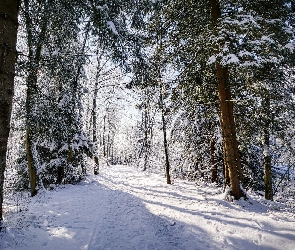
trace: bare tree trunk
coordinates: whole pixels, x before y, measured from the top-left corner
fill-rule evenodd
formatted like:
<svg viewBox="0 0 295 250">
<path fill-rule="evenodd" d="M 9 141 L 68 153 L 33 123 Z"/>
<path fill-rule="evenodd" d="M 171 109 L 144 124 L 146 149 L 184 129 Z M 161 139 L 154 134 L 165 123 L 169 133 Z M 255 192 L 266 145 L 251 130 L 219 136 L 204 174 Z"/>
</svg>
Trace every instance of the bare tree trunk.
<svg viewBox="0 0 295 250">
<path fill-rule="evenodd" d="M 95 162 L 94 171 L 94 175 L 100 174 L 99 173 L 99 161 L 97 156 L 95 154 L 94 159 L 94 164 Z"/>
<path fill-rule="evenodd" d="M 93 100 L 92 117 L 92 138 L 94 145 L 94 150 L 95 150 L 94 154 L 96 154 L 97 148 L 97 117 L 96 112 L 97 104 L 96 100 L 97 96 L 97 84 L 95 84 L 94 95 Z"/>
<path fill-rule="evenodd" d="M 230 182 L 229 171 L 228 167 L 224 162 L 223 160 L 223 175 L 224 179 L 223 184 L 224 182 L 223 192 L 225 192 L 226 187 L 230 185 Z"/>
<path fill-rule="evenodd" d="M 103 119 L 103 136 L 102 140 L 103 144 L 103 156 L 106 157 L 106 143 L 105 139 L 106 127 L 106 114 Z"/>
<path fill-rule="evenodd" d="M 95 163 L 94 169 L 94 173 L 96 176 L 99 172 L 99 164 L 97 152 L 98 151 L 97 138 L 97 115 L 96 111 L 97 107 L 97 100 L 96 102 L 98 91 L 98 82 L 99 70 L 97 70 L 96 79 L 94 89 L 93 103 L 92 110 L 92 138 L 94 146 L 94 165 Z M 99 65 L 99 59 L 98 61 L 98 65 Z M 96 66 L 98 67 L 100 66 Z"/>
<path fill-rule="evenodd" d="M 223 66 L 217 62 L 216 65 L 217 89 L 220 102 L 220 110 L 221 114 L 220 116 L 222 132 L 223 140 L 224 161 L 225 167 L 229 171 L 230 183 L 232 194 L 236 199 L 242 198 L 243 193 L 240 187 L 239 175 L 241 175 L 241 166 L 237 143 L 236 134 L 236 130 L 233 112 L 233 104 L 231 100 L 231 93 L 229 80 L 229 76 L 227 67 Z M 211 11 L 212 21 L 214 25 L 218 25 L 218 20 L 221 16 L 221 12 L 219 2 L 218 0 L 209 0 L 211 7 Z"/>
<path fill-rule="evenodd" d="M 211 163 L 211 182 L 217 182 L 217 166 L 215 158 L 215 142 L 214 138 L 211 138 L 210 143 L 210 147 Z"/>
<path fill-rule="evenodd" d="M 270 144 L 270 99 L 269 94 L 265 94 L 263 102 L 262 104 L 265 111 L 264 114 L 263 135 L 263 158 L 264 174 L 265 194 L 265 199 L 269 200 L 273 200 L 272 178 L 271 159 L 271 155 L 269 150 Z"/>
<path fill-rule="evenodd" d="M 149 150 L 148 135 L 148 108 L 146 102 L 145 105 L 143 116 L 144 135 L 144 143 L 143 147 L 144 153 L 144 164 L 143 171 L 146 171 L 148 166 Z"/>
<path fill-rule="evenodd" d="M 165 113 L 163 99 L 162 90 L 161 88 L 160 96 L 161 114 L 162 118 L 163 132 L 163 141 L 164 145 L 165 159 L 165 170 L 167 182 L 167 184 L 171 184 L 170 171 L 169 153 L 168 152 L 167 134 L 166 124 Z"/>
<path fill-rule="evenodd" d="M 107 149 L 106 150 L 107 154 L 107 158 L 109 158 L 110 154 L 110 136 L 108 132 L 107 137 Z"/>
<path fill-rule="evenodd" d="M 230 85 L 229 85 L 227 69 L 218 64 L 217 65 L 217 70 L 218 92 L 220 102 L 221 120 L 221 124 L 223 140 L 224 162 L 226 170 L 228 170 L 232 195 L 237 199 L 241 198 L 243 194 L 240 187 L 239 175 L 240 163 L 240 159 L 238 153 L 238 149 L 236 139 L 236 134 L 234 118 L 233 113 L 233 105 L 231 100 Z"/>
<path fill-rule="evenodd" d="M 31 75 L 28 78 L 27 83 L 26 104 L 26 153 L 28 165 L 28 169 L 30 181 L 31 197 L 35 196 L 37 193 L 36 187 L 37 183 L 37 173 L 36 168 L 34 162 L 34 158 L 32 148 L 32 142 L 33 144 L 32 135 L 32 124 L 31 117 L 32 109 L 31 104 L 32 106 L 33 93 L 34 91 L 32 85 L 35 85 L 37 81 L 37 77 L 35 77 L 32 80 Z"/>
<path fill-rule="evenodd" d="M 26 132 L 26 152 L 28 165 L 28 169 L 30 181 L 31 196 L 33 197 L 34 196 L 37 194 L 36 186 L 37 182 L 37 176 L 36 169 L 34 165 L 33 159 L 32 148 L 32 144 L 30 128 L 27 125 Z"/>
<path fill-rule="evenodd" d="M 264 163 L 263 161 L 264 169 L 264 175 L 265 193 L 265 199 L 269 200 L 273 200 L 272 180 L 271 160 L 271 157 L 268 150 L 269 150 L 267 146 L 265 144 L 264 153 Z M 265 137 L 264 139 L 266 139 Z M 265 136 L 266 138 L 266 135 Z"/>
<path fill-rule="evenodd" d="M 10 129 L 10 121 L 14 88 L 15 65 L 17 57 L 16 48 L 17 37 L 18 19 L 18 7 L 19 1 L 15 0 L 2 0 L 0 3 L 0 232 L 2 228 L 3 213 L 2 215 L 3 191 L 4 175 L 6 164 L 6 159 L 7 147 Z"/>
</svg>

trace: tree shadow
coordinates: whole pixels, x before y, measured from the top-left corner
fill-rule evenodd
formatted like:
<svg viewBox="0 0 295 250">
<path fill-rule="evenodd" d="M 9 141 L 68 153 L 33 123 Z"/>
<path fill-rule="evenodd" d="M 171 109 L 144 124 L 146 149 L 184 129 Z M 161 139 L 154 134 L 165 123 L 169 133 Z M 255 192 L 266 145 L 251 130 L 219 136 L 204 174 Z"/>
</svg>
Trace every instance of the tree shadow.
<svg viewBox="0 0 295 250">
<path fill-rule="evenodd" d="M 56 196 L 61 195 L 62 190 L 54 192 L 47 204 L 37 203 L 28 211 L 22 213 L 31 218 L 31 223 L 26 224 L 26 228 L 20 228 L 17 230 L 10 228 L 1 236 L 4 240 L 0 245 L 1 249 L 61 249 L 65 250 L 80 249 L 96 250 L 117 249 L 123 250 L 132 249 L 169 249 L 173 250 L 186 249 L 204 249 L 204 246 L 211 248 L 217 248 L 218 242 L 204 240 L 207 236 L 205 231 L 197 227 L 189 228 L 183 223 L 153 214 L 146 207 L 143 200 L 131 194 L 118 190 L 111 189 L 107 186 L 97 183 L 74 186 L 65 189 L 76 188 L 76 193 L 71 197 L 63 197 L 68 200 L 62 203 L 54 201 Z"/>
<path fill-rule="evenodd" d="M 250 198 L 247 200 L 240 201 L 236 203 L 229 202 L 220 198 L 220 196 L 204 196 L 203 199 L 178 193 L 177 190 L 173 190 L 169 189 L 169 191 L 159 190 L 155 187 L 155 188 L 131 185 L 123 181 L 119 183 L 127 187 L 131 190 L 131 193 L 138 194 L 146 204 L 155 205 L 164 209 L 171 209 L 171 211 L 177 211 L 184 215 L 186 214 L 196 216 L 196 219 L 201 218 L 206 220 L 220 223 L 224 225 L 230 225 L 231 228 L 237 228 L 246 229 L 251 232 L 258 232 L 252 234 L 254 239 L 243 239 L 237 235 L 237 237 L 231 236 L 229 237 L 235 246 L 240 246 L 234 249 L 276 249 L 268 244 L 268 240 L 264 240 L 263 242 L 259 241 L 259 237 L 260 233 L 270 239 L 274 237 L 281 241 L 286 241 L 290 242 L 295 241 L 295 230 L 290 229 L 290 227 L 278 226 L 279 225 L 274 226 L 267 222 L 268 211 L 267 210 L 267 206 L 256 201 Z M 220 212 L 216 211 L 211 211 L 207 209 L 203 209 L 196 205 L 196 209 L 187 209 L 182 206 L 180 207 L 176 202 L 187 201 L 195 202 L 196 204 L 205 203 L 210 206 L 210 203 L 216 203 L 212 206 L 220 205 Z M 240 218 L 236 218 L 234 213 L 223 212 L 225 208 L 239 213 Z M 174 203 L 166 202 L 168 198 L 173 198 Z M 261 216 L 265 217 L 262 221 L 258 219 L 259 222 L 255 221 Z M 118 183 L 112 180 L 108 180 L 115 185 Z M 205 232 L 203 225 L 198 228 Z M 157 197 L 163 199 L 151 199 L 151 197 Z M 242 248 L 243 244 L 250 247 Z M 148 195 L 142 195 L 142 194 L 148 192 Z M 244 217 L 240 217 L 244 215 L 250 218 Z M 241 240 L 242 244 L 237 243 Z M 180 197 L 180 201 L 176 199 Z M 190 224 L 189 227 L 194 228 Z M 217 247 L 218 250 L 221 247 Z"/>
<path fill-rule="evenodd" d="M 13 229 L 7 231 L 5 244 L 0 242 L 0 249 L 86 249 L 91 250 L 120 249 L 167 249 L 171 250 L 188 249 L 277 249 L 264 240 L 260 240 L 259 235 L 271 237 L 284 241 L 290 241 L 295 240 L 295 231 L 286 231 L 287 227 L 276 228 L 277 232 L 265 221 L 255 224 L 250 217 L 248 223 L 246 218 L 237 218 L 224 210 L 216 211 L 210 211 L 204 207 L 197 206 L 192 210 L 179 205 L 182 200 L 196 202 L 206 202 L 210 206 L 209 202 L 220 203 L 220 206 L 238 210 L 236 206 L 230 205 L 225 201 L 221 201 L 213 197 L 209 198 L 198 199 L 186 194 L 180 194 L 175 190 L 158 190 L 154 188 L 146 188 L 117 182 L 105 177 L 97 177 L 93 181 L 79 185 L 65 187 L 69 190 L 68 197 L 62 191 L 52 192 L 52 196 L 43 204 L 37 204 L 33 211 L 27 211 L 35 216 L 30 225 L 17 231 Z M 221 230 L 230 230 L 225 226 L 229 225 L 242 230 L 246 228 L 253 232 L 250 236 L 244 238 L 241 232 L 234 233 L 228 232 L 219 232 L 215 226 L 219 224 Z M 125 184 L 132 193 L 116 189 L 120 184 Z M 149 210 L 150 205 L 155 205 L 159 208 L 156 215 Z M 110 185 L 105 185 L 98 182 L 100 178 L 104 178 Z M 163 210 L 174 212 L 170 215 L 160 215 Z M 190 223 L 178 216 L 188 217 L 194 220 Z M 139 197 L 135 193 L 141 191 L 149 194 Z M 166 203 L 169 196 L 175 202 L 171 204 Z M 151 200 L 149 195 L 153 195 L 162 199 Z M 60 200 L 60 195 L 65 196 Z M 211 224 L 216 228 L 210 228 Z M 209 223 L 204 225 L 205 220 Z"/>
</svg>

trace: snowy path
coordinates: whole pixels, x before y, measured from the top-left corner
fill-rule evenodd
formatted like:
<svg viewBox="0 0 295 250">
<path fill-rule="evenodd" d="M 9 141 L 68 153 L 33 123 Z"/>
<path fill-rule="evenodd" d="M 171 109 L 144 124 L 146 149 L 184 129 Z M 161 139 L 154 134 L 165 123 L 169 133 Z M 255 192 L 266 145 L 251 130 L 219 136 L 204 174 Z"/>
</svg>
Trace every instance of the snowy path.
<svg viewBox="0 0 295 250">
<path fill-rule="evenodd" d="M 0 236 L 0 249 L 25 249 L 36 250 L 43 249 L 64 250 L 85 249 L 94 250 L 157 249 L 161 250 L 204 249 L 272 249 L 295 250 L 295 218 L 293 213 L 280 211 L 268 211 L 267 207 L 253 200 L 251 204 L 245 201 L 238 204 L 225 202 L 221 193 L 215 188 L 208 186 L 199 186 L 183 181 L 176 181 L 174 185 L 165 185 L 165 179 L 161 176 L 139 172 L 126 166 L 104 167 L 99 176 L 91 176 L 84 184 L 73 186 L 67 186 L 63 189 L 47 192 L 44 198 L 36 197 L 28 211 L 13 215 L 8 226 L 6 234 Z M 16 225 L 22 228 L 16 230 Z"/>
</svg>

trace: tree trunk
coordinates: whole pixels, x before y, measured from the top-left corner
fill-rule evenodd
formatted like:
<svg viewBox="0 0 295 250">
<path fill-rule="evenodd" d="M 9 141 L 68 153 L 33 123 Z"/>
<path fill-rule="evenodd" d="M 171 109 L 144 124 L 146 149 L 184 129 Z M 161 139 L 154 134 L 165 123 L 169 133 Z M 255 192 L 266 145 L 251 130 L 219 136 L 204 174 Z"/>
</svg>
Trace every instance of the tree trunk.
<svg viewBox="0 0 295 250">
<path fill-rule="evenodd" d="M 94 94 L 93 102 L 92 115 L 92 123 L 93 121 L 92 130 L 92 138 L 94 145 L 95 155 L 97 152 L 96 153 L 97 149 L 97 124 L 96 107 L 96 102 L 97 92 L 95 89 Z"/>
<path fill-rule="evenodd" d="M 94 156 L 94 164 L 95 162 L 94 171 L 94 175 L 100 174 L 99 173 L 99 164 L 98 157 L 96 156 Z"/>
<path fill-rule="evenodd" d="M 97 60 L 98 64 L 97 69 L 95 82 L 94 91 L 93 101 L 92 110 L 92 137 L 93 143 L 94 149 L 93 147 L 94 161 L 94 165 L 95 163 L 94 170 L 94 174 L 97 175 L 99 171 L 98 157 L 97 153 L 98 149 L 97 140 L 97 115 L 96 111 L 97 107 L 97 100 L 96 102 L 98 91 L 98 85 L 99 69 L 99 57 Z"/>
<path fill-rule="evenodd" d="M 215 140 L 212 138 L 210 142 L 210 147 L 211 163 L 211 182 L 217 182 L 217 166 L 215 158 Z"/>
<path fill-rule="evenodd" d="M 64 174 L 65 174 L 64 168 L 63 166 L 59 166 L 57 170 L 57 178 L 56 182 L 57 184 L 61 184 L 64 178 Z"/>
<path fill-rule="evenodd" d="M 223 192 L 225 192 L 226 187 L 230 185 L 230 180 L 228 167 L 225 163 L 224 165 L 224 158 L 223 160 L 223 175 L 224 179 L 223 184 L 224 182 Z"/>
<path fill-rule="evenodd" d="M 28 47 L 29 53 L 29 65 L 27 81 L 26 106 L 26 152 L 27 156 L 28 166 L 30 181 L 31 193 L 31 197 L 37 194 L 36 186 L 37 182 L 37 174 L 36 167 L 34 164 L 34 156 L 32 151 L 33 135 L 33 129 L 34 129 L 32 117 L 32 103 L 35 93 L 37 87 L 38 75 L 38 71 L 40 63 L 41 57 L 41 53 L 46 34 L 47 29 L 48 15 L 46 12 L 48 6 L 47 2 L 45 5 L 43 14 L 40 14 L 42 23 L 41 29 L 39 34 L 34 34 L 38 38 L 36 43 L 34 43 L 34 36 L 32 32 L 34 25 L 31 18 L 30 13 L 30 8 L 28 0 L 24 0 L 25 13 L 25 20 L 26 26 Z"/>
<path fill-rule="evenodd" d="M 263 134 L 263 158 L 264 174 L 265 194 L 265 199 L 269 200 L 273 200 L 272 179 L 271 159 L 271 155 L 269 150 L 270 144 L 270 101 L 269 94 L 266 94 L 264 97 L 263 103 L 262 103 L 264 111 L 264 115 Z"/>
<path fill-rule="evenodd" d="M 143 171 L 146 171 L 148 166 L 149 151 L 148 134 L 148 111 L 148 104 L 145 103 L 145 106 L 143 116 L 144 135 L 143 149 L 144 153 L 144 164 Z"/>
<path fill-rule="evenodd" d="M 36 187 L 37 181 L 37 173 L 36 168 L 34 162 L 34 158 L 32 149 L 33 137 L 32 131 L 33 127 L 33 122 L 31 117 L 32 113 L 32 103 L 34 93 L 34 89 L 36 85 L 37 81 L 37 76 L 32 71 L 31 74 L 27 77 L 27 82 L 26 103 L 26 153 L 28 165 L 28 168 L 30 183 L 31 197 L 35 196 L 37 193 Z"/>
<path fill-rule="evenodd" d="M 107 139 L 107 145 L 106 143 L 107 147 L 106 151 L 107 155 L 107 158 L 109 158 L 110 154 L 110 136 L 108 132 Z"/>
<path fill-rule="evenodd" d="M 17 57 L 16 48 L 17 37 L 18 19 L 18 5 L 19 1 L 15 0 L 2 0 L 0 3 L 0 69 L 0 232 L 2 228 L 2 223 L 3 217 L 2 213 L 3 193 L 4 175 L 6 164 L 6 159 L 7 147 L 10 129 L 10 121 L 14 88 L 15 65 Z"/>
<path fill-rule="evenodd" d="M 220 116 L 223 141 L 224 160 L 225 168 L 229 170 L 230 183 L 232 194 L 236 199 L 242 198 L 243 193 L 240 187 L 239 174 L 241 177 L 241 166 L 237 143 L 236 135 L 236 131 L 234 118 L 233 111 L 233 104 L 231 100 L 231 93 L 229 80 L 229 76 L 227 67 L 223 66 L 217 62 L 216 65 L 217 89 L 220 102 L 220 110 L 221 114 Z M 211 11 L 212 21 L 214 25 L 218 25 L 218 18 L 221 18 L 221 12 L 219 2 L 218 0 L 209 0 L 211 7 Z"/>
<path fill-rule="evenodd" d="M 34 196 L 37 194 L 36 186 L 37 182 L 37 178 L 36 169 L 34 165 L 33 159 L 32 148 L 31 132 L 29 127 L 27 125 L 26 132 L 26 151 L 28 166 L 29 175 L 30 183 L 31 196 L 33 197 Z"/>
<path fill-rule="evenodd" d="M 243 194 L 240 187 L 239 175 L 240 163 L 240 159 L 238 154 L 238 150 L 236 138 L 236 134 L 234 118 L 233 113 L 233 105 L 231 100 L 230 85 L 228 79 L 228 75 L 227 68 L 223 67 L 217 63 L 217 74 L 218 94 L 220 102 L 221 120 L 221 124 L 223 140 L 223 144 L 224 158 L 225 169 L 228 170 L 228 174 L 230 179 L 230 183 L 232 194 L 236 199 L 241 198 Z"/>
<path fill-rule="evenodd" d="M 269 149 L 264 149 L 264 163 L 263 161 L 264 167 L 264 175 L 265 193 L 265 199 L 269 200 L 273 200 L 272 180 L 271 160 L 271 157 L 268 152 L 269 151 L 265 151 Z"/>
<path fill-rule="evenodd" d="M 161 114 L 162 118 L 163 132 L 163 141 L 164 145 L 165 159 L 165 170 L 167 182 L 167 184 L 171 184 L 170 171 L 170 166 L 168 150 L 167 135 L 166 126 L 165 113 L 163 101 L 162 88 L 161 91 L 160 96 Z"/>
<path fill-rule="evenodd" d="M 103 119 L 103 136 L 102 140 L 103 144 L 103 156 L 106 157 L 106 143 L 105 139 L 106 127 L 106 114 Z"/>
</svg>

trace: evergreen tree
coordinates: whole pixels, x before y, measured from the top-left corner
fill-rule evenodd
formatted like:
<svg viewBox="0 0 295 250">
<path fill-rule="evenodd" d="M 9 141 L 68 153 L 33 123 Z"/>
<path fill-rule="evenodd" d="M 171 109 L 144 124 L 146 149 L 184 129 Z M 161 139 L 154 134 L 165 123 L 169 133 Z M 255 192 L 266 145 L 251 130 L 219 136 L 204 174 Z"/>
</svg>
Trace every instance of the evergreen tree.
<svg viewBox="0 0 295 250">
<path fill-rule="evenodd" d="M 225 176 L 229 176 L 232 194 L 237 199 L 243 196 L 239 183 L 243 178 L 238 144 L 236 136 L 236 127 L 234 113 L 235 98 L 237 83 L 232 73 L 238 68 L 252 70 L 252 66 L 259 67 L 268 62 L 275 61 L 279 63 L 283 58 L 283 51 L 288 48 L 293 34 L 289 24 L 290 5 L 285 1 L 275 1 L 276 11 L 269 5 L 262 9 L 265 4 L 248 1 L 200 1 L 196 3 L 192 1 L 180 2 L 172 1 L 166 1 L 156 2 L 151 21 L 157 23 L 155 16 L 161 16 L 165 24 L 163 29 L 168 60 L 179 66 L 180 71 L 194 73 L 201 76 L 200 84 L 204 89 L 212 84 L 216 84 L 214 93 L 218 93 L 220 114 L 221 129 L 223 137 L 223 149 L 225 169 Z M 180 77 L 193 76 L 180 73 Z M 190 80 L 187 84 L 192 84 Z"/>
</svg>

